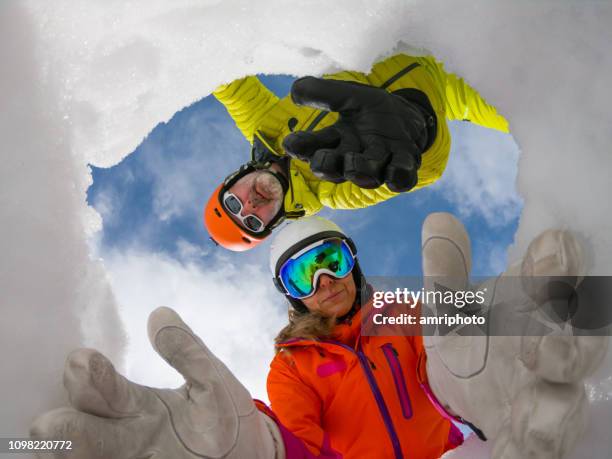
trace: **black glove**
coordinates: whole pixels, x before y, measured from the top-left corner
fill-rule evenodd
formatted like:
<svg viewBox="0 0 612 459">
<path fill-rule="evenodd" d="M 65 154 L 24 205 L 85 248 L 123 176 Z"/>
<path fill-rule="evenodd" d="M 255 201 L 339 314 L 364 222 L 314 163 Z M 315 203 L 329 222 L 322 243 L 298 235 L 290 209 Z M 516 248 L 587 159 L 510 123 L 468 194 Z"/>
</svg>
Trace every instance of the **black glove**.
<svg viewBox="0 0 612 459">
<path fill-rule="evenodd" d="M 433 142 L 431 127 L 435 125 L 435 117 L 426 96 L 418 90 L 418 98 L 423 99 L 429 111 L 420 104 L 399 95 L 390 93 L 383 89 L 355 82 L 307 77 L 295 81 L 292 86 L 291 95 L 293 102 L 298 105 L 306 105 L 323 110 L 339 112 L 339 119 L 335 124 L 317 131 L 300 131 L 287 135 L 283 142 L 284 150 L 291 156 L 308 162 L 313 173 L 321 179 L 335 183 L 350 181 L 362 188 L 377 188 L 385 182 L 391 191 L 400 192 L 411 190 L 418 182 L 417 171 L 421 163 L 421 155 Z"/>
</svg>

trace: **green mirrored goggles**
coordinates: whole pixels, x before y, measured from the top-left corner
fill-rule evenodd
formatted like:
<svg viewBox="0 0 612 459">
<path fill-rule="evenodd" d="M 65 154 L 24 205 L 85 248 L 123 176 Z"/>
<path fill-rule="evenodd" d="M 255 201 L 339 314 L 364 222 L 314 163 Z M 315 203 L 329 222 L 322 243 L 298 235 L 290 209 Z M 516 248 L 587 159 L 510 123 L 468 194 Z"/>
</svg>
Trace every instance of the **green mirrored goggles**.
<svg viewBox="0 0 612 459">
<path fill-rule="evenodd" d="M 333 238 L 320 241 L 308 246 L 297 253 L 283 264 L 279 270 L 278 279 L 287 294 L 296 299 L 303 299 L 311 296 L 315 293 L 319 275 L 328 274 L 336 278 L 343 278 L 350 274 L 355 264 L 355 257 L 346 241 L 339 238 Z"/>
</svg>

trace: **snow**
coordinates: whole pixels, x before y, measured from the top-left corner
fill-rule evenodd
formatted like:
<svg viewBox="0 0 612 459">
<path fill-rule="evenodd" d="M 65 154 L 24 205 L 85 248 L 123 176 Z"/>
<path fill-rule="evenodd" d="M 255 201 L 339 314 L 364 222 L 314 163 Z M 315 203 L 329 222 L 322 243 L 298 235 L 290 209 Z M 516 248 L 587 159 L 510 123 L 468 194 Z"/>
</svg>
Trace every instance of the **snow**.
<svg viewBox="0 0 612 459">
<path fill-rule="evenodd" d="M 89 258 L 87 239 L 100 225 L 99 217 L 85 205 L 85 191 L 91 181 L 87 163 L 109 167 L 131 152 L 157 123 L 168 119 L 177 111 L 210 93 L 219 83 L 252 73 L 316 74 L 347 68 L 366 71 L 375 60 L 407 46 L 427 49 L 444 62 L 448 70 L 461 74 L 507 117 L 522 152 L 519 164 L 518 187 L 525 202 L 511 257 L 518 258 L 533 235 L 553 225 L 576 230 L 590 246 L 592 274 L 612 274 L 612 215 L 609 211 L 611 156 L 612 92 L 609 88 L 612 58 L 607 48 L 612 41 L 612 4 L 607 2 L 409 1 L 398 0 L 280 1 L 95 1 L 57 0 L 44 2 L 5 0 L 0 4 L 0 142 L 3 162 L 0 171 L 0 214 L 2 222 L 0 284 L 1 297 L 0 347 L 2 410 L 0 429 L 1 434 L 24 434 L 33 415 L 66 402 L 61 386 L 61 369 L 66 352 L 82 344 L 103 350 L 120 368 L 124 337 L 113 292 L 102 261 Z M 612 423 L 612 356 L 610 352 L 602 370 L 591 380 L 592 426 L 575 457 L 609 458 L 608 426 Z M 254 321 L 251 332 L 270 333 L 264 321 Z M 453 458 L 478 456 L 460 449 Z M 265 292 L 258 292 L 258 301 L 265 301 Z M 236 266 L 237 273 L 253 267 Z M 239 369 L 249 362 L 236 362 Z"/>
</svg>

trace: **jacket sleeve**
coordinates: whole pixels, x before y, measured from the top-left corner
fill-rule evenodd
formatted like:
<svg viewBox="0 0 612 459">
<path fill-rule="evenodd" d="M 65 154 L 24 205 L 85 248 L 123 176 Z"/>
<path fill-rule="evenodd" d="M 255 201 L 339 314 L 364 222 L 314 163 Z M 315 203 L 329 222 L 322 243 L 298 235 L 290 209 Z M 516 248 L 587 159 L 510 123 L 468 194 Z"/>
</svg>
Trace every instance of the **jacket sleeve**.
<svg viewBox="0 0 612 459">
<path fill-rule="evenodd" d="M 267 388 L 272 410 L 282 425 L 301 441 L 313 455 L 313 458 L 332 458 L 337 457 L 329 445 L 329 438 L 322 428 L 321 413 L 321 400 L 315 391 L 300 379 L 296 369 L 288 362 L 290 358 L 285 358 L 279 353 L 272 362 L 267 382 Z"/>
<path fill-rule="evenodd" d="M 238 127 L 247 140 L 252 144 L 255 131 L 262 118 L 279 100 L 270 90 L 266 88 L 256 76 L 249 76 L 218 87 L 212 94 L 223 104 Z"/>
<path fill-rule="evenodd" d="M 429 61 L 428 66 L 431 72 L 435 73 L 434 78 L 443 85 L 446 98 L 446 115 L 449 120 L 462 120 L 471 122 L 485 127 L 495 129 L 507 133 L 509 132 L 508 122 L 503 116 L 499 114 L 494 106 L 488 104 L 479 93 L 461 78 L 454 74 L 445 72 L 442 64 L 436 61 L 432 58 L 425 58 Z"/>
<path fill-rule="evenodd" d="M 387 200 L 399 194 L 388 189 L 386 185 L 373 189 L 364 189 L 348 181 L 337 184 L 321 180 L 313 176 L 313 179 L 307 181 L 309 188 L 323 206 L 334 209 L 355 209 L 369 207 Z M 421 187 L 418 184 L 413 190 Z"/>
</svg>

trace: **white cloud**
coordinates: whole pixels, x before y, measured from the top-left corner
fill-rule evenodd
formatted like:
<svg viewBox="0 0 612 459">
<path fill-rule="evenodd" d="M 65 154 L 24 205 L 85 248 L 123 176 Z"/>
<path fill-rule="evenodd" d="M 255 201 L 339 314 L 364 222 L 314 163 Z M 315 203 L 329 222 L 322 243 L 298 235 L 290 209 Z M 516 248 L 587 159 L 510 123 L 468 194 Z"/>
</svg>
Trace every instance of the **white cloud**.
<svg viewBox="0 0 612 459">
<path fill-rule="evenodd" d="M 474 215 L 483 217 L 491 227 L 501 227 L 519 216 L 522 203 L 516 189 L 517 167 L 519 152 L 511 136 L 464 122 L 454 122 L 450 124 L 452 139 L 452 147 L 449 161 L 443 176 L 432 188 L 439 191 L 445 198 L 455 206 L 463 217 Z"/>
<path fill-rule="evenodd" d="M 191 243 L 183 238 L 179 238 L 176 242 L 176 247 L 177 255 L 178 259 L 184 262 L 195 262 L 210 253 L 209 247 L 205 246 L 197 245 Z"/>
</svg>

